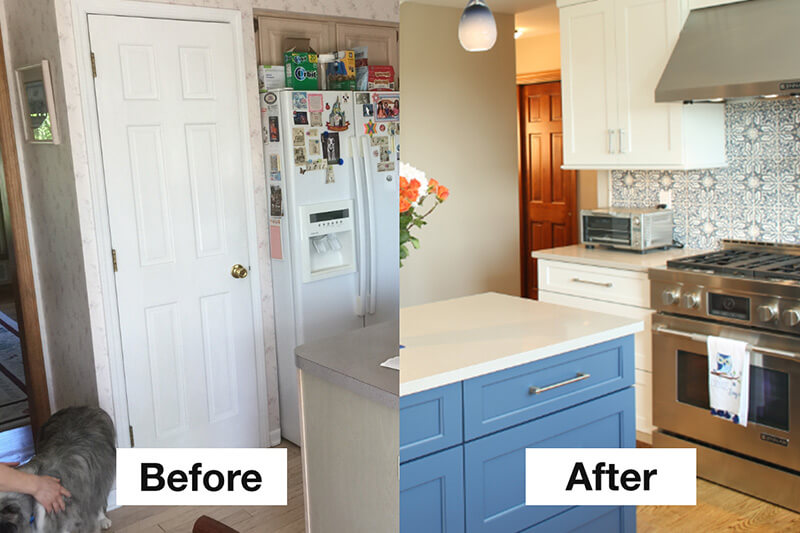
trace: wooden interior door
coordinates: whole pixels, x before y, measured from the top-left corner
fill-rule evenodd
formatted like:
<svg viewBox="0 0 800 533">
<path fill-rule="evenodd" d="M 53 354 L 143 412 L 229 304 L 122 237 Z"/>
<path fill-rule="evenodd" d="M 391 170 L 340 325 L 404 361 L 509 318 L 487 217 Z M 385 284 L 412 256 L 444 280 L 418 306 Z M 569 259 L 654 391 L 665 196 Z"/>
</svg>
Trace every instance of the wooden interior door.
<svg viewBox="0 0 800 533">
<path fill-rule="evenodd" d="M 574 171 L 563 170 L 563 137 L 561 105 L 561 82 L 519 86 L 519 106 L 521 145 L 520 186 L 521 254 L 522 292 L 525 297 L 538 299 L 536 259 L 531 258 L 531 251 L 575 244 L 578 240 L 576 176 Z"/>
</svg>

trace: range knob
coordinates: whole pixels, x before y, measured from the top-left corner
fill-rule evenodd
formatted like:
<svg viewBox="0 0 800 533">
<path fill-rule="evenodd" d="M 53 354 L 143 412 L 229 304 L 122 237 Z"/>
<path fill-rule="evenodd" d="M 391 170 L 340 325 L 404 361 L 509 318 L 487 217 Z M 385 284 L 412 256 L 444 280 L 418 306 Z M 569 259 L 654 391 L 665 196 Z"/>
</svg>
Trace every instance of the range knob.
<svg viewBox="0 0 800 533">
<path fill-rule="evenodd" d="M 680 295 L 679 291 L 675 290 L 673 291 L 667 290 L 662 291 L 662 303 L 665 305 L 673 305 L 678 303 Z"/>
<path fill-rule="evenodd" d="M 698 307 L 700 302 L 700 295 L 697 293 L 690 293 L 683 296 L 683 306 L 688 309 L 690 309 Z"/>
<path fill-rule="evenodd" d="M 762 305 L 757 307 L 756 311 L 759 319 L 762 322 L 772 322 L 777 318 L 778 314 L 776 306 Z"/>
<path fill-rule="evenodd" d="M 800 324 L 800 309 L 790 309 L 783 312 L 782 316 L 784 324 L 790 327 L 794 327 Z"/>
</svg>

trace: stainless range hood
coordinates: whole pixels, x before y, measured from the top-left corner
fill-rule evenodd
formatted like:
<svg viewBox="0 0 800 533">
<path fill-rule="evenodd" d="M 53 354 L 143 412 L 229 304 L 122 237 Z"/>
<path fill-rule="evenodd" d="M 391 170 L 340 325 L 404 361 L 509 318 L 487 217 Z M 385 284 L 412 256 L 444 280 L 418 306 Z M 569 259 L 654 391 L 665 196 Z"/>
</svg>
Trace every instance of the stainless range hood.
<svg viewBox="0 0 800 533">
<path fill-rule="evenodd" d="M 655 102 L 700 101 L 767 96 L 787 96 L 800 94 L 800 0 L 749 0 L 743 2 L 691 11 L 655 91 Z"/>
</svg>

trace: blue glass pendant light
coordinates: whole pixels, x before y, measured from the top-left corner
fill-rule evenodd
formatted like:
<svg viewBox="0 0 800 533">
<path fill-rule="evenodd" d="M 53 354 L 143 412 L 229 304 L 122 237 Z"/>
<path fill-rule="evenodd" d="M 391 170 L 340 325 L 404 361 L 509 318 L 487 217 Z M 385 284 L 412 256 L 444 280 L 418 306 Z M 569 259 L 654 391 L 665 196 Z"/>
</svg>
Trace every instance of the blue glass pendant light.
<svg viewBox="0 0 800 533">
<path fill-rule="evenodd" d="M 475 52 L 486 51 L 492 48 L 496 42 L 497 34 L 496 24 L 492 12 L 483 0 L 470 0 L 463 12 L 460 22 L 458 32 L 459 40 L 463 48 L 470 52 Z"/>
</svg>

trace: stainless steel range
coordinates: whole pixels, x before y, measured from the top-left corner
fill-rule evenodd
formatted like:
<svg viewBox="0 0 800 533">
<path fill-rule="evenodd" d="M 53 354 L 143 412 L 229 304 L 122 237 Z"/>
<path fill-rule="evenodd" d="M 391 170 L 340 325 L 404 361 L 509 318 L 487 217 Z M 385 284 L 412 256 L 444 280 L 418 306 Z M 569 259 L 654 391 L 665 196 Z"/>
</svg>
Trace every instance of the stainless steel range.
<svg viewBox="0 0 800 533">
<path fill-rule="evenodd" d="M 666 268 L 650 269 L 651 299 L 657 311 L 653 321 L 653 424 L 659 428 L 654 435 L 654 447 L 695 447 L 698 451 L 698 472 L 699 476 L 800 512 L 800 247 L 726 241 L 720 251 L 668 261 Z M 707 338 L 710 334 L 749 342 L 751 355 L 749 424 L 745 427 L 711 416 L 709 412 Z"/>
</svg>

